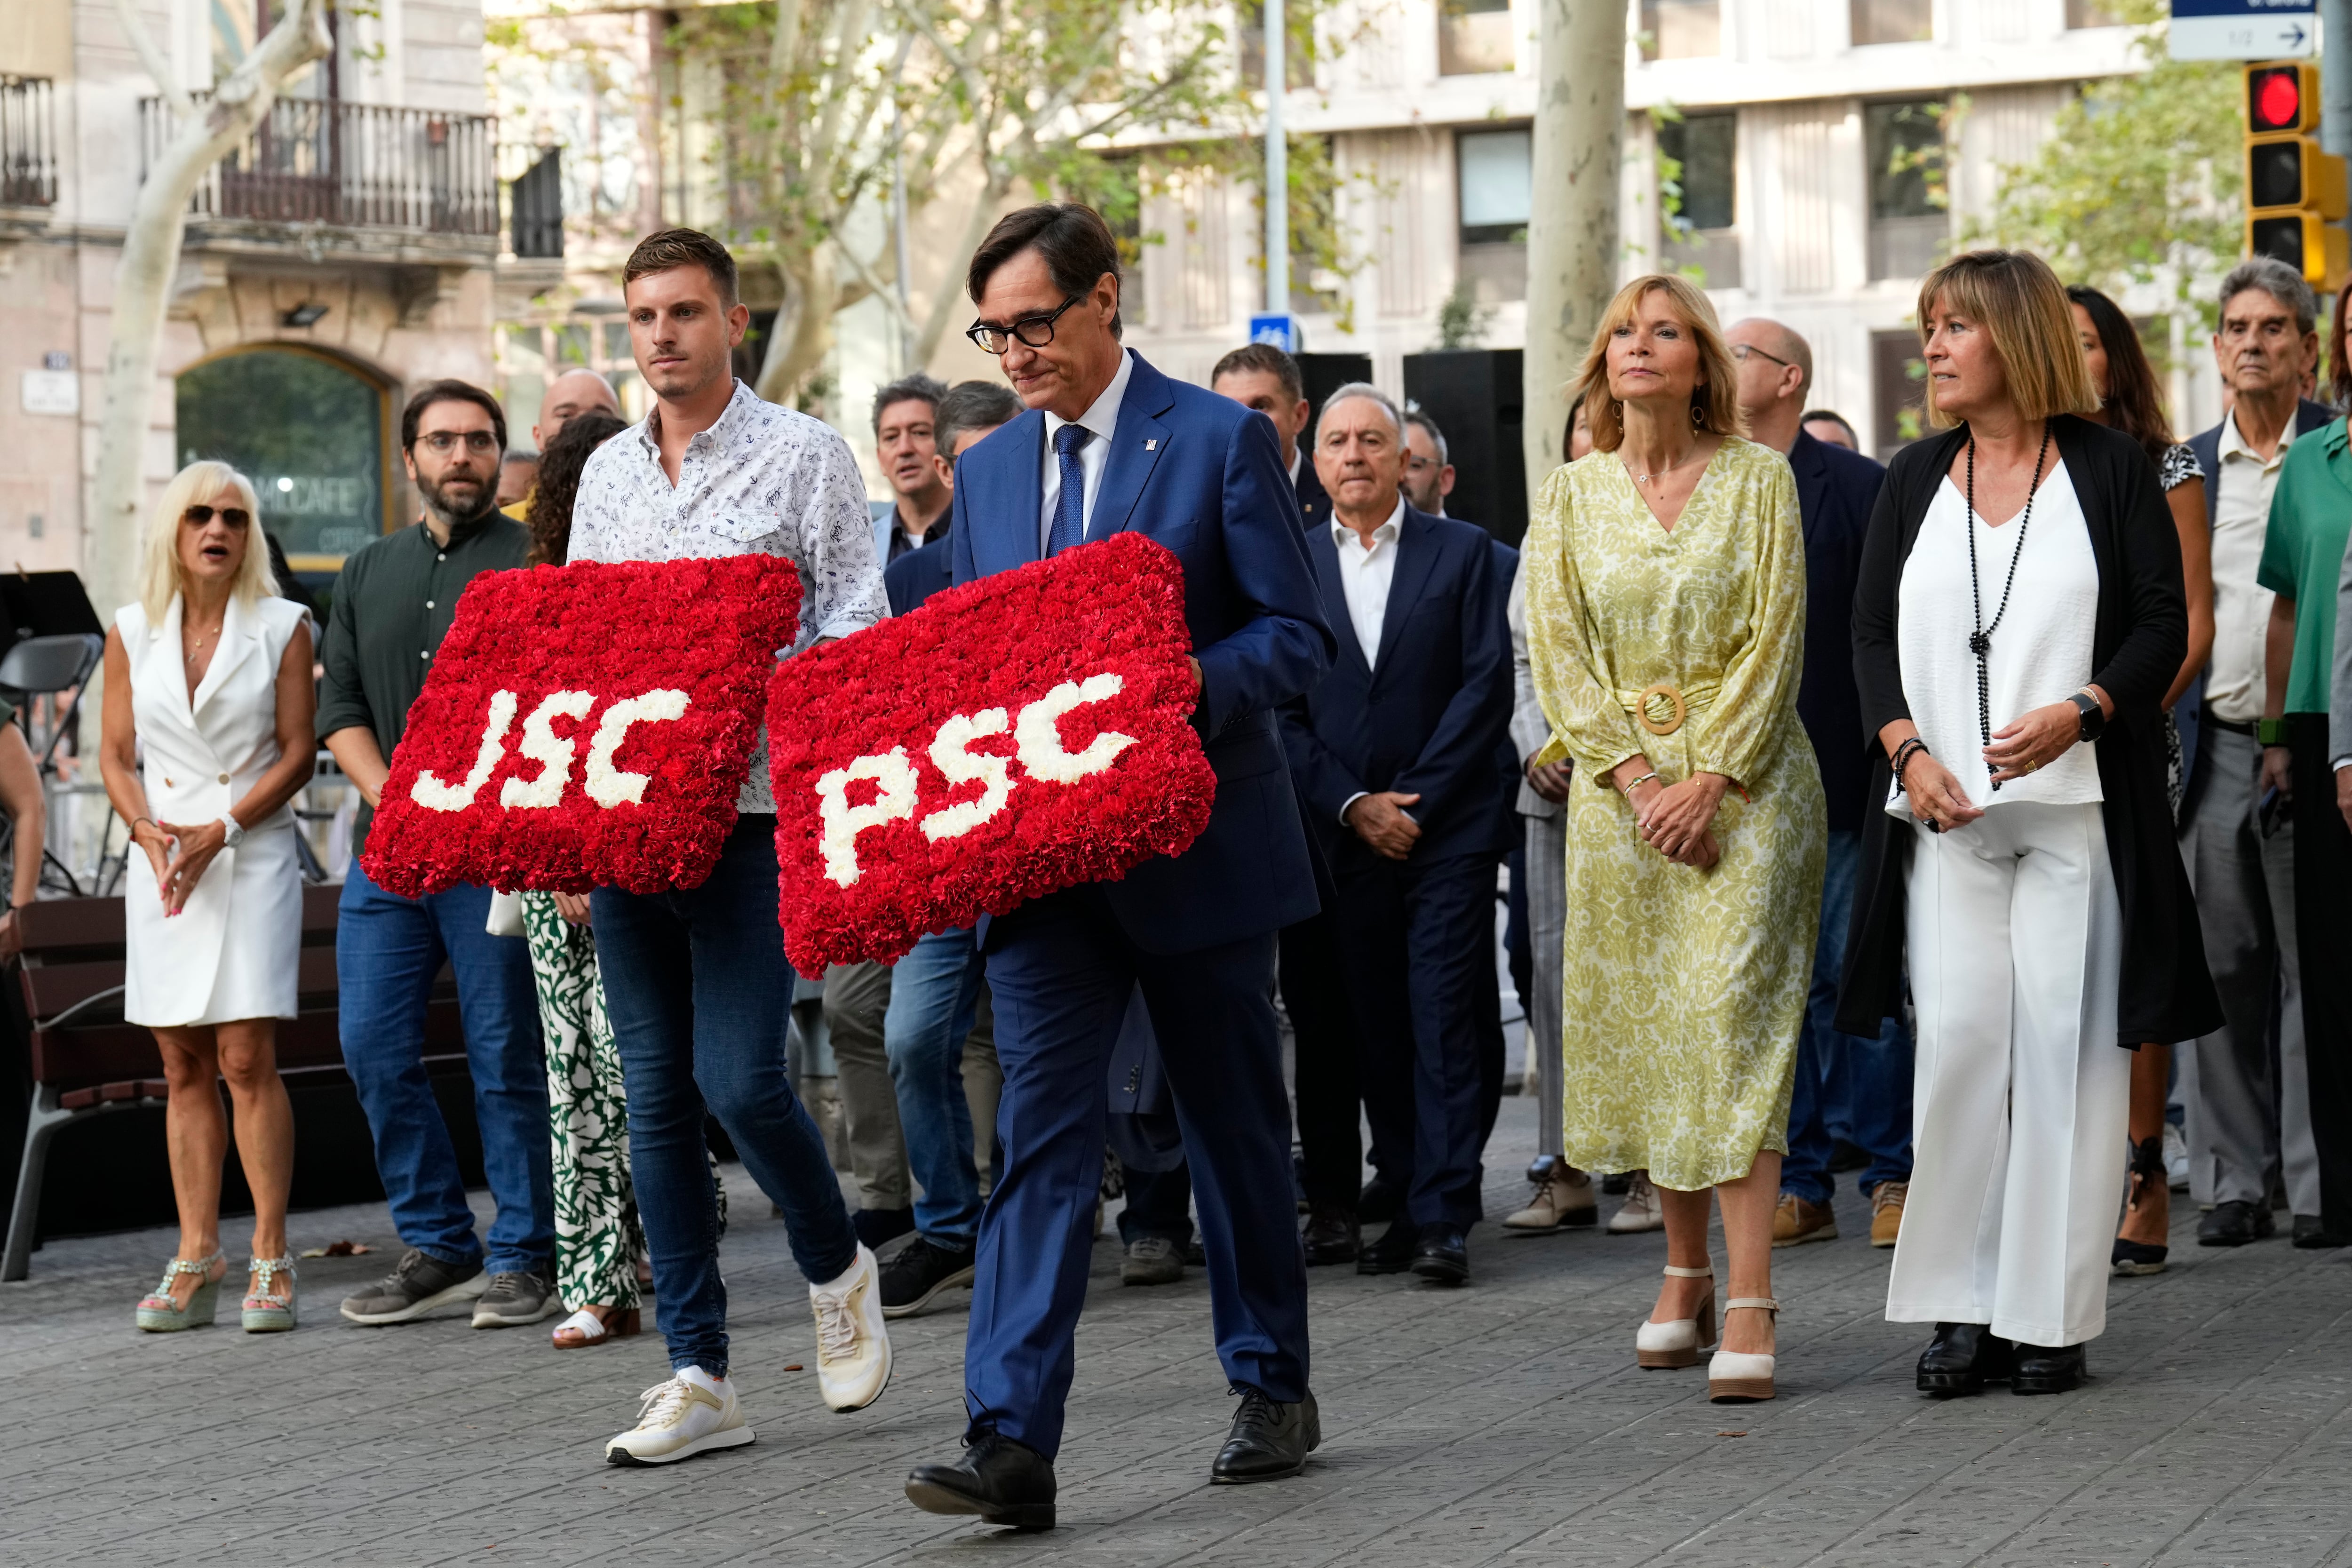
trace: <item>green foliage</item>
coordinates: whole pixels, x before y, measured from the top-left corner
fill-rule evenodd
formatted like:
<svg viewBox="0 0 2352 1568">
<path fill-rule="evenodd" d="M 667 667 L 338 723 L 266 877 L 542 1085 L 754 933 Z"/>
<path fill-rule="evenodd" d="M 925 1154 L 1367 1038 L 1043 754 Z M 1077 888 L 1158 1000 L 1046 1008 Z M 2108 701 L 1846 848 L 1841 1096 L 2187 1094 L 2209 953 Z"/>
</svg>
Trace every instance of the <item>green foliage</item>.
<svg viewBox="0 0 2352 1568">
<path fill-rule="evenodd" d="M 2158 284 L 2179 309 L 2192 304 L 2210 329 L 2214 308 L 2191 291 L 2236 258 L 2242 239 L 2239 69 L 2230 62 L 2175 61 L 2167 57 L 2160 0 L 2117 0 L 2117 19 L 2138 26 L 2146 71 L 2089 83 L 2058 115 L 2052 135 L 2031 161 L 2003 169 L 1994 210 L 1987 223 L 1971 226 L 1960 243 L 1989 242 L 2031 249 L 2044 257 L 2067 282 L 2087 282 L 2116 295 L 2133 285 Z"/>
<path fill-rule="evenodd" d="M 1437 314 L 1438 341 L 1437 349 L 1453 350 L 1475 347 L 1484 341 L 1496 312 L 1492 307 L 1479 306 L 1467 282 L 1458 283 L 1439 307 Z"/>
</svg>

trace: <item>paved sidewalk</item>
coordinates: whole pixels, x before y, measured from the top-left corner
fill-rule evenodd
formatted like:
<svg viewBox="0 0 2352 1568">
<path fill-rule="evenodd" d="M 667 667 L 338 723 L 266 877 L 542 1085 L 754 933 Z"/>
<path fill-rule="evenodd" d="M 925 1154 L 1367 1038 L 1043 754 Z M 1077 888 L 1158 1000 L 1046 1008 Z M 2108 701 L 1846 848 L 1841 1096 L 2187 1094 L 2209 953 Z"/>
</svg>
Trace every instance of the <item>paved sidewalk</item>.
<svg viewBox="0 0 2352 1568">
<path fill-rule="evenodd" d="M 1927 1402 L 1909 1384 L 1925 1330 L 1880 1321 L 1887 1254 L 1867 1247 L 1864 1205 L 1841 1191 L 1843 1239 L 1777 1254 L 1782 1397 L 1765 1406 L 1710 1406 L 1701 1372 L 1639 1373 L 1630 1342 L 1654 1293 L 1663 1237 L 1473 1236 L 1474 1285 L 1461 1291 L 1313 1270 L 1316 1378 L 1327 1442 L 1302 1480 L 1239 1489 L 1205 1484 L 1231 1410 L 1208 1340 L 1206 1281 L 1122 1290 L 1112 1241 L 1098 1245 L 1061 1470 L 1061 1530 L 1032 1537 L 913 1512 L 898 1491 L 909 1464 L 952 1454 L 961 1425 L 961 1304 L 893 1326 L 897 1380 L 877 1407 L 846 1417 L 822 1409 L 814 1386 L 814 1327 L 780 1227 L 738 1168 L 727 1173 L 740 1222 L 727 1246 L 737 1373 L 758 1443 L 665 1470 L 612 1470 L 598 1453 L 667 1367 L 653 1335 L 565 1357 L 533 1331 L 472 1332 L 461 1317 L 380 1331 L 343 1324 L 332 1304 L 398 1255 L 380 1206 L 298 1215 L 297 1248 L 349 1236 L 386 1251 L 304 1265 L 305 1327 L 289 1337 L 244 1336 L 232 1327 L 142 1337 L 129 1321 L 173 1242 L 164 1231 L 50 1244 L 26 1284 L 0 1286 L 0 1350 L 15 1436 L 0 1458 L 0 1563 L 590 1563 L 1343 1564 L 1347 1568 L 1643 1564 L 2352 1565 L 2352 1253 L 2294 1252 L 2283 1239 L 2231 1252 L 2198 1249 L 2185 1202 L 2170 1272 L 2115 1286 L 2090 1388 L 2068 1397 Z M 1505 1213 L 1532 1141 L 1531 1105 L 1511 1100 L 1495 1143 L 1488 1212 Z"/>
</svg>

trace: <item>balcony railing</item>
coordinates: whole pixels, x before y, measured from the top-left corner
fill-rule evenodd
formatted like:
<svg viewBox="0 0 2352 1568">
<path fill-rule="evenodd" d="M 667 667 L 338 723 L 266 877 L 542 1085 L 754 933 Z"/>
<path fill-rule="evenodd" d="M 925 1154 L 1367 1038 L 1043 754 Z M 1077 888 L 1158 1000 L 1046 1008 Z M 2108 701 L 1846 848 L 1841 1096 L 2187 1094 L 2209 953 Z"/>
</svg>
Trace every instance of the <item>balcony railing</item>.
<svg viewBox="0 0 2352 1568">
<path fill-rule="evenodd" d="M 210 170 L 191 198 L 191 214 L 202 217 L 495 237 L 500 226 L 494 164 L 494 122 L 489 117 L 309 99 L 279 99 L 253 135 Z M 174 130 L 170 106 L 152 98 L 142 100 L 142 144 L 147 165 L 152 165 Z"/>
<path fill-rule="evenodd" d="M 0 205 L 54 205 L 57 184 L 51 84 L 48 79 L 0 75 Z"/>
</svg>

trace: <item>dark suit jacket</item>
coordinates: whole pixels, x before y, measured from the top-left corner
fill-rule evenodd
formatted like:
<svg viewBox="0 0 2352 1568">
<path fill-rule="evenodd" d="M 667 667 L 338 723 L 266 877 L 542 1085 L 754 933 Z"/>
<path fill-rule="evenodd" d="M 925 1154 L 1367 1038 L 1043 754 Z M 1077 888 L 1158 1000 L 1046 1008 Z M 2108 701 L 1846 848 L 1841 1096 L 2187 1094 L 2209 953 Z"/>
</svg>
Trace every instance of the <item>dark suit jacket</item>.
<svg viewBox="0 0 2352 1568">
<path fill-rule="evenodd" d="M 1817 753 L 1826 799 L 1828 826 L 1834 831 L 1854 831 L 1862 826 L 1872 738 L 1864 732 L 1859 695 L 1854 681 L 1851 631 L 1856 584 L 1868 523 L 1886 470 L 1869 458 L 1818 440 L 1801 431 L 1788 457 L 1798 489 L 1807 563 L 1805 653 L 1798 701 L 1800 716 Z"/>
<path fill-rule="evenodd" d="M 1330 500 L 1313 461 L 1312 453 L 1301 448 L 1298 475 L 1295 486 L 1302 527 L 1311 533 L 1317 527 L 1327 526 L 1332 519 Z"/>
<path fill-rule="evenodd" d="M 1193 718 L 1218 783 L 1209 826 L 1183 856 L 1149 860 L 1104 890 L 1125 931 L 1148 952 L 1183 952 L 1270 932 L 1313 913 L 1318 902 L 1274 710 L 1315 687 L 1337 652 L 1295 519 L 1296 497 L 1269 419 L 1229 399 L 1171 379 L 1129 350 L 1133 364 L 1089 526 L 1089 540 L 1129 529 L 1172 550 L 1184 566 L 1186 618 L 1204 684 Z M 959 458 L 950 540 L 953 581 L 960 584 L 1040 559 L 1045 416 L 1031 409 L 987 437 Z"/>
<path fill-rule="evenodd" d="M 1507 583 L 1496 580 L 1494 541 L 1476 526 L 1404 510 L 1376 661 L 1367 665 L 1348 613 L 1337 547 L 1328 526 L 1307 538 L 1330 624 L 1339 634 L 1339 659 L 1318 689 L 1283 710 L 1284 736 L 1318 835 L 1334 853 L 1353 837 L 1338 817 L 1348 798 L 1360 792 L 1415 793 L 1422 800 L 1407 809 L 1423 829 L 1412 855 L 1417 860 L 1507 850 L 1517 825 L 1494 776 L 1512 704 L 1512 663 L 1505 609 Z"/>
<path fill-rule="evenodd" d="M 885 568 L 883 576 L 892 616 L 903 616 L 919 606 L 932 594 L 950 585 L 952 563 L 950 547 L 951 535 L 939 537 L 910 552 L 903 552 Z"/>
<path fill-rule="evenodd" d="M 2200 670 L 2173 709 L 2182 750 L 2184 817 L 2198 782 L 2199 739 L 2204 714 L 2204 683 L 2206 671 Z M 2221 426 L 2221 423 L 2187 439 L 2205 476 L 2204 490 L 2209 531 L 2217 517 Z M 2294 425 L 2297 440 L 2327 427 L 2338 416 L 2335 410 L 2305 398 L 2299 402 Z"/>
</svg>

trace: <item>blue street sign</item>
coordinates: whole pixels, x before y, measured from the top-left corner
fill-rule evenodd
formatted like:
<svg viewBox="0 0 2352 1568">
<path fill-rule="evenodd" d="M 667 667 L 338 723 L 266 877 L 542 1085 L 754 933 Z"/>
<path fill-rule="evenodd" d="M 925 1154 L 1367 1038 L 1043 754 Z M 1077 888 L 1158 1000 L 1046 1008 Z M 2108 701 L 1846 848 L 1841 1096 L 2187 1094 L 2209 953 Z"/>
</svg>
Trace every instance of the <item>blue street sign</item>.
<svg viewBox="0 0 2352 1568">
<path fill-rule="evenodd" d="M 2170 58 L 2180 59 L 2263 59 L 2305 58 L 2315 52 L 2316 28 L 2313 0 L 2172 0 L 2168 38 Z"/>
<path fill-rule="evenodd" d="M 1270 344 L 1294 355 L 1299 352 L 1300 335 L 1297 318 L 1286 313 L 1255 313 L 1250 319 L 1249 338 L 1252 342 Z"/>
</svg>

